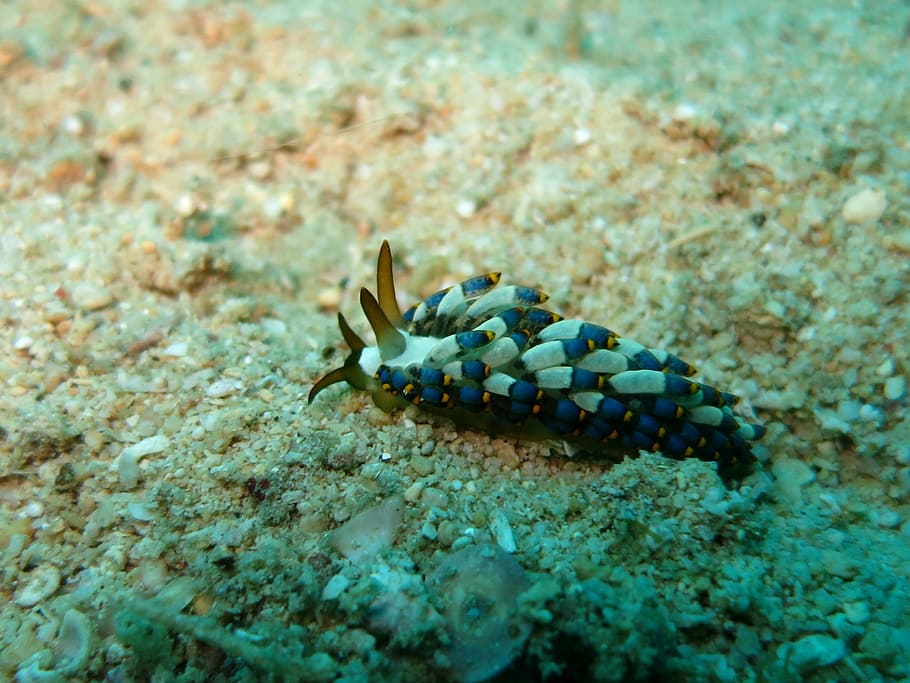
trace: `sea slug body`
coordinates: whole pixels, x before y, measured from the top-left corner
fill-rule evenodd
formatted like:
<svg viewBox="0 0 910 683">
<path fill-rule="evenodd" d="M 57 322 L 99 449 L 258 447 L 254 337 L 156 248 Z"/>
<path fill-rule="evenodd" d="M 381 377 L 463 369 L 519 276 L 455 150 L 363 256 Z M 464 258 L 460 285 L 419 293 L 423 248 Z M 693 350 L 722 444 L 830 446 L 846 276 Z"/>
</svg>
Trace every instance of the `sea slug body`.
<svg viewBox="0 0 910 683">
<path fill-rule="evenodd" d="M 339 312 L 338 325 L 351 353 L 344 364 L 316 382 L 309 395 L 310 402 L 329 385 L 344 381 L 357 388 L 370 391 L 376 404 L 387 411 L 411 403 L 471 427 L 533 439 L 563 440 L 578 450 L 597 455 L 635 454 L 640 450 L 657 451 L 674 460 L 691 457 L 717 462 L 723 468 L 755 461 L 749 445 L 764 434 L 764 426 L 748 423 L 732 411 L 738 397 L 692 379 L 695 368 L 672 354 L 644 346 L 594 323 L 568 319 L 540 307 L 548 296 L 534 288 L 512 285 L 498 288 L 500 273 L 487 273 L 440 291 L 402 313 L 396 301 L 390 246 L 384 240 L 377 262 L 377 297 L 362 287 L 359 301 L 376 337 L 377 346 L 367 346 Z"/>
</svg>

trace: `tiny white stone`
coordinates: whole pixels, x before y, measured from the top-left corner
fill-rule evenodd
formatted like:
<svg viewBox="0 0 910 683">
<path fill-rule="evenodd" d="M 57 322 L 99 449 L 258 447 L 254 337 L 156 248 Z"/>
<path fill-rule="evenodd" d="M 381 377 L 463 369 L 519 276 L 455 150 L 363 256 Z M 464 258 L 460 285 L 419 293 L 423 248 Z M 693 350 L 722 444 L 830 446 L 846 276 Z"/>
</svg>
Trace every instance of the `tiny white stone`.
<svg viewBox="0 0 910 683">
<path fill-rule="evenodd" d="M 261 180 L 267 178 L 271 172 L 271 164 L 265 160 L 261 160 L 252 163 L 248 166 L 250 175 L 255 178 Z"/>
<path fill-rule="evenodd" d="M 690 103 L 680 103 L 674 110 L 673 117 L 674 119 L 684 121 L 694 119 L 698 113 L 696 106 Z"/>
<path fill-rule="evenodd" d="M 180 196 L 176 201 L 174 206 L 175 210 L 180 216 L 187 217 L 191 216 L 196 211 L 196 204 L 192 195 L 187 193 Z"/>
<path fill-rule="evenodd" d="M 860 409 L 859 416 L 860 419 L 866 422 L 871 422 L 879 424 L 884 423 L 884 414 L 880 407 L 869 404 L 863 404 Z"/>
<path fill-rule="evenodd" d="M 863 601 L 845 603 L 843 610 L 848 622 L 855 624 L 864 624 L 869 621 L 871 614 L 868 602 Z"/>
<path fill-rule="evenodd" d="M 337 310 L 341 302 L 341 290 L 336 287 L 329 287 L 321 290 L 317 295 L 316 301 L 318 306 L 322 309 Z"/>
<path fill-rule="evenodd" d="M 31 337 L 26 335 L 15 339 L 13 346 L 14 350 L 19 351 L 24 351 L 30 348 L 34 343 L 34 339 Z"/>
<path fill-rule="evenodd" d="M 895 510 L 885 510 L 878 514 L 875 521 L 880 528 L 897 528 L 901 522 L 901 517 Z"/>
<path fill-rule="evenodd" d="M 496 509 L 490 514 L 490 530 L 497 544 L 503 550 L 508 553 L 514 553 L 517 549 L 510 523 L 502 510 Z"/>
<path fill-rule="evenodd" d="M 422 526 L 420 532 L 422 537 L 426 539 L 431 541 L 435 541 L 438 537 L 438 533 L 436 527 L 431 523 L 427 521 Z"/>
<path fill-rule="evenodd" d="M 844 204 L 842 208 L 842 216 L 845 221 L 852 224 L 863 224 L 872 223 L 880 219 L 886 208 L 887 202 L 885 191 L 866 188 L 851 196 Z"/>
<path fill-rule="evenodd" d="M 179 341 L 180 342 L 175 342 L 169 345 L 163 350 L 162 355 L 166 357 L 183 357 L 187 355 L 189 346 L 187 342 Z"/>
<path fill-rule="evenodd" d="M 127 504 L 127 510 L 131 517 L 139 521 L 147 522 L 154 519 L 154 513 L 151 506 L 147 503 L 134 501 Z"/>
<path fill-rule="evenodd" d="M 39 517 L 43 514 L 44 510 L 43 504 L 39 501 L 31 501 L 25 506 L 24 511 L 25 515 L 31 518 L 35 518 Z"/>
<path fill-rule="evenodd" d="M 906 377 L 902 375 L 896 375 L 888 378 L 884 383 L 883 392 L 885 398 L 889 400 L 897 400 L 903 397 L 906 391 Z"/>
<path fill-rule="evenodd" d="M 581 128 L 574 131 L 574 142 L 576 146 L 582 146 L 588 143 L 592 139 L 592 135 L 589 129 Z"/>
<path fill-rule="evenodd" d="M 322 595 L 322 600 L 335 600 L 343 593 L 350 584 L 350 580 L 341 574 L 337 574 L 330 578 L 323 590 Z"/>
<path fill-rule="evenodd" d="M 83 134 L 85 130 L 85 125 L 83 121 L 79 116 L 74 115 L 70 115 L 63 118 L 60 125 L 61 130 L 72 136 L 77 137 Z"/>
<path fill-rule="evenodd" d="M 112 293 L 106 288 L 95 283 L 87 282 L 83 282 L 73 286 L 70 293 L 73 302 L 79 307 L 89 311 L 93 311 L 105 308 L 111 304 L 114 299 Z"/>
<path fill-rule="evenodd" d="M 212 398 L 224 398 L 241 392 L 244 388 L 243 383 L 239 380 L 232 378 L 222 378 L 212 383 L 206 390 L 206 395 Z"/>
<path fill-rule="evenodd" d="M 849 422 L 856 421 L 860 416 L 863 405 L 860 401 L 853 399 L 844 399 L 839 402 L 837 408 L 837 415 L 842 419 Z"/>
<path fill-rule="evenodd" d="M 893 358 L 889 357 L 879 365 L 876 369 L 876 374 L 884 377 L 888 377 L 894 374 L 895 368 L 894 362 Z"/>
<path fill-rule="evenodd" d="M 414 503 L 419 500 L 424 488 L 424 484 L 419 481 L 414 481 L 405 491 L 403 495 L 404 498 L 407 502 Z"/>
<path fill-rule="evenodd" d="M 456 214 L 463 219 L 467 219 L 472 217 L 476 210 L 476 201 L 469 199 L 463 199 L 458 201 L 455 208 Z"/>
<path fill-rule="evenodd" d="M 814 471 L 809 465 L 802 461 L 794 458 L 780 458 L 772 463 L 772 473 L 776 480 L 775 484 L 778 491 L 789 501 L 798 501 L 801 497 L 801 489 L 814 481 L 816 476 Z"/>
<path fill-rule="evenodd" d="M 790 126 L 786 123 L 782 121 L 775 121 L 772 125 L 772 133 L 776 136 L 781 137 L 787 135 L 790 131 Z"/>
<path fill-rule="evenodd" d="M 281 336 L 287 333 L 287 325 L 282 320 L 274 318 L 265 317 L 261 319 L 260 323 L 264 331 L 269 335 L 274 337 Z"/>
</svg>

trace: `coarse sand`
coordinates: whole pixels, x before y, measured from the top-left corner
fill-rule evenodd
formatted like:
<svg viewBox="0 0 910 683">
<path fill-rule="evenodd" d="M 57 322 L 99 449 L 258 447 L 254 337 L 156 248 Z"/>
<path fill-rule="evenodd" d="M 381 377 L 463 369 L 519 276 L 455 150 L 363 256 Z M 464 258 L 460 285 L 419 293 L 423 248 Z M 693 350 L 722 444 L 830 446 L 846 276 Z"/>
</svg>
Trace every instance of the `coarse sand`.
<svg viewBox="0 0 910 683">
<path fill-rule="evenodd" d="M 530 0 L 522 3 L 390 1 L 171 2 L 12 0 L 0 5 L 0 679 L 23 681 L 626 681 L 907 681 L 910 674 L 910 416 L 908 408 L 910 252 L 910 7 L 896 2 Z M 601 324 L 692 362 L 704 380 L 743 397 L 740 410 L 767 425 L 756 468 L 741 480 L 724 483 L 711 463 L 634 454 L 619 464 L 569 457 L 561 444 L 522 441 L 463 429 L 413 408 L 388 414 L 342 383 L 305 405 L 311 385 L 346 354 L 334 320 L 338 310 L 366 336 L 356 292 L 372 281 L 381 240 L 391 242 L 402 306 L 471 275 L 502 270 L 505 281 L 543 288 L 553 310 Z"/>
</svg>

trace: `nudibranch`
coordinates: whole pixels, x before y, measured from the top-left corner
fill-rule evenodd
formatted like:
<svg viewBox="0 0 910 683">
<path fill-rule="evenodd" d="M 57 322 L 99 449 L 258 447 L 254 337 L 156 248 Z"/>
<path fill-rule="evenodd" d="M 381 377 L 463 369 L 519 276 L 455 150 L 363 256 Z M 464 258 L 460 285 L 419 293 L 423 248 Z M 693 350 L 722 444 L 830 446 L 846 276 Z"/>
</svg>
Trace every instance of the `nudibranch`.
<svg viewBox="0 0 910 683">
<path fill-rule="evenodd" d="M 339 312 L 338 325 L 351 353 L 343 365 L 318 380 L 309 392 L 309 403 L 327 386 L 343 381 L 359 389 L 371 391 L 374 402 L 386 411 L 409 404 L 451 417 L 464 425 L 525 438 L 563 440 L 575 450 L 598 455 L 635 455 L 640 450 L 655 451 L 673 459 L 694 458 L 718 462 L 721 468 L 755 461 L 749 444 L 763 436 L 765 427 L 745 421 L 732 410 L 738 397 L 692 379 L 696 368 L 668 352 L 643 346 L 602 326 L 576 319 L 567 319 L 539 306 L 549 298 L 541 291 L 516 284 L 497 288 L 501 273 L 486 273 L 435 293 L 402 313 L 396 300 L 390 245 L 384 240 L 377 261 L 377 296 L 361 287 L 360 304 L 376 338 L 376 346 L 367 346 Z"/>
</svg>

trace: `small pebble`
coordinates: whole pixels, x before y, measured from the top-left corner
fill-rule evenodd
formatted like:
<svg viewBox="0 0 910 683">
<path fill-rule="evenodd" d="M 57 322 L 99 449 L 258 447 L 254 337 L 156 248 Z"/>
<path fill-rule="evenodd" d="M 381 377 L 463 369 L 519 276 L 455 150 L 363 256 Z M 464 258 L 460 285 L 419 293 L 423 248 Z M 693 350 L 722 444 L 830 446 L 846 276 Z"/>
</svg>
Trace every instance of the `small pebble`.
<svg viewBox="0 0 910 683">
<path fill-rule="evenodd" d="M 34 343 L 34 339 L 28 335 L 17 338 L 14 342 L 13 347 L 15 351 L 25 351 L 29 349 Z"/>
<path fill-rule="evenodd" d="M 674 120 L 687 121 L 695 118 L 698 114 L 698 110 L 695 105 L 688 103 L 681 103 L 674 108 L 673 115 Z"/>
<path fill-rule="evenodd" d="M 31 501 L 25 506 L 24 511 L 25 515 L 33 519 L 39 517 L 43 514 L 44 510 L 43 504 L 39 501 Z"/>
<path fill-rule="evenodd" d="M 786 136 L 790 131 L 790 126 L 786 122 L 778 120 L 772 124 L 772 132 L 775 136 L 780 137 Z"/>
<path fill-rule="evenodd" d="M 434 472 L 435 466 L 432 458 L 421 455 L 416 455 L 411 457 L 409 463 L 412 469 L 420 476 L 426 476 Z"/>
<path fill-rule="evenodd" d="M 516 552 L 517 548 L 509 521 L 502 510 L 496 509 L 491 513 L 489 526 L 492 534 L 498 546 L 504 551 L 508 553 L 512 553 Z"/>
<path fill-rule="evenodd" d="M 784 458 L 773 461 L 772 466 L 772 472 L 776 479 L 776 488 L 786 498 L 791 501 L 798 501 L 801 497 L 801 488 L 814 481 L 815 473 L 810 466 L 798 459 Z"/>
<path fill-rule="evenodd" d="M 842 216 L 845 221 L 852 224 L 867 224 L 879 220 L 886 209 L 887 203 L 886 196 L 884 191 L 867 188 L 850 197 L 842 207 Z"/>
<path fill-rule="evenodd" d="M 883 377 L 888 377 L 894 374 L 895 368 L 894 362 L 893 358 L 888 358 L 880 364 L 876 370 L 876 374 Z"/>
<path fill-rule="evenodd" d="M 206 395 L 211 398 L 222 398 L 237 394 L 243 391 L 244 387 L 243 383 L 239 380 L 232 378 L 224 378 L 215 381 L 206 389 Z"/>
<path fill-rule="evenodd" d="M 274 337 L 282 336 L 287 333 L 287 325 L 281 320 L 274 318 L 265 317 L 260 321 L 263 331 L 268 335 Z"/>
<path fill-rule="evenodd" d="M 906 394 L 906 377 L 902 375 L 896 375 L 888 378 L 885 382 L 883 388 L 883 394 L 886 399 L 891 400 L 899 400 Z"/>
<path fill-rule="evenodd" d="M 127 510 L 130 516 L 137 521 L 148 522 L 153 520 L 155 516 L 152 507 L 147 503 L 134 501 L 127 504 Z"/>
<path fill-rule="evenodd" d="M 182 194 L 176 201 L 174 207 L 175 210 L 180 216 L 187 217 L 191 216 L 196 210 L 196 203 L 191 194 Z"/>
<path fill-rule="evenodd" d="M 337 599 L 346 589 L 350 584 L 350 580 L 341 574 L 337 574 L 330 578 L 323 590 L 322 595 L 322 599 L 327 601 Z"/>
<path fill-rule="evenodd" d="M 869 621 L 871 614 L 870 608 L 868 603 L 863 601 L 846 603 L 843 608 L 844 613 L 847 619 L 850 623 L 859 625 L 867 623 Z"/>
<path fill-rule="evenodd" d="M 266 179 L 271 173 L 271 164 L 266 160 L 262 160 L 251 163 L 248 168 L 251 176 L 260 180 Z"/>
<path fill-rule="evenodd" d="M 863 406 L 863 405 L 860 401 L 851 399 L 845 399 L 838 402 L 837 413 L 839 418 L 847 422 L 855 422 L 860 416 L 860 412 Z"/>
<path fill-rule="evenodd" d="M 574 142 L 576 146 L 582 146 L 588 143 L 592 138 L 591 132 L 587 129 L 582 128 L 580 129 L 576 129 L 574 133 Z"/>
<path fill-rule="evenodd" d="M 189 347 L 188 343 L 183 341 L 175 342 L 167 346 L 162 352 L 162 356 L 167 357 L 172 357 L 174 358 L 183 357 L 187 355 Z"/>
<path fill-rule="evenodd" d="M 413 503 L 419 500 L 424 488 L 424 484 L 417 480 L 406 489 L 403 495 L 405 500 L 410 503 Z"/>
<path fill-rule="evenodd" d="M 71 300 L 79 307 L 88 311 L 92 311 L 99 310 L 108 306 L 113 302 L 113 296 L 109 290 L 102 286 L 91 283 L 79 283 L 74 286 L 71 291 Z"/>
<path fill-rule="evenodd" d="M 901 517 L 895 510 L 884 510 L 874 517 L 874 521 L 882 528 L 897 528 L 901 522 Z"/>
<path fill-rule="evenodd" d="M 139 460 L 144 456 L 161 452 L 170 446 L 170 442 L 167 436 L 160 434 L 145 439 L 124 449 L 121 453 L 117 465 L 121 485 L 126 489 L 134 488 L 138 483 L 139 470 L 138 465 Z"/>
<path fill-rule="evenodd" d="M 70 115 L 62 118 L 60 125 L 60 129 L 64 132 L 72 136 L 77 137 L 81 136 L 85 131 L 86 127 L 82 118 L 76 115 Z"/>
<path fill-rule="evenodd" d="M 337 310 L 341 302 L 341 290 L 336 287 L 322 289 L 317 295 L 317 304 L 320 309 L 325 310 Z"/>
<path fill-rule="evenodd" d="M 458 216 L 464 219 L 472 218 L 476 211 L 476 201 L 469 199 L 462 199 L 456 204 L 455 211 Z"/>
<path fill-rule="evenodd" d="M 872 422 L 881 425 L 884 421 L 884 414 L 880 407 L 869 404 L 863 404 L 859 412 L 859 418 L 866 422 Z"/>
</svg>

